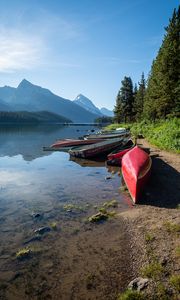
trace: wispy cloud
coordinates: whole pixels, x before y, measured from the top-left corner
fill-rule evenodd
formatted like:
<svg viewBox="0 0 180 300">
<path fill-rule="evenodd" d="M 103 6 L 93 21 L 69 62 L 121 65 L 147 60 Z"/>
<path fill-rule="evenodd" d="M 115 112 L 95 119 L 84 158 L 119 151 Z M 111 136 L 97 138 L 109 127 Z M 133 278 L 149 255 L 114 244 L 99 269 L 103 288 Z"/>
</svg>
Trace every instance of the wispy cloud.
<svg viewBox="0 0 180 300">
<path fill-rule="evenodd" d="M 0 73 L 11 73 L 20 70 L 28 70 L 41 67 L 44 68 L 50 67 L 51 68 L 57 67 L 68 68 L 75 68 L 80 66 L 76 63 L 72 62 L 67 59 L 63 60 L 62 57 L 64 54 L 66 49 L 66 45 L 70 46 L 74 41 L 83 36 L 79 25 L 58 15 L 49 13 L 45 10 L 39 9 L 38 12 L 34 12 L 30 19 L 26 10 L 18 14 L 17 22 L 13 19 L 6 23 L 2 17 L 0 20 Z M 53 63 L 55 59 L 57 63 Z"/>
<path fill-rule="evenodd" d="M 0 72 L 15 72 L 16 70 L 27 69 L 31 69 L 39 64 L 42 56 L 43 50 L 43 42 L 39 38 L 33 37 L 29 37 L 23 34 L 16 30 L 10 30 L 0 29 Z"/>
</svg>

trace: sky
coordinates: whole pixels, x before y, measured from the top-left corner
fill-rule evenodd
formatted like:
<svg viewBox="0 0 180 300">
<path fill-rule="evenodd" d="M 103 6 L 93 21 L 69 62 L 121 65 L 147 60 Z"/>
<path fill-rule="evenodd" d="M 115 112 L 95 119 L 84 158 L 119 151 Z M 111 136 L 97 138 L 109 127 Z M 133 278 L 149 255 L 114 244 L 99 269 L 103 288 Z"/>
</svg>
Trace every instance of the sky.
<svg viewBox="0 0 180 300">
<path fill-rule="evenodd" d="M 117 94 L 124 76 L 130 76 L 134 84 L 139 82 L 143 71 L 147 79 L 152 63 L 162 42 L 165 32 L 163 28 L 167 26 L 172 15 L 173 9 L 178 7 L 179 1 L 173 0 L 49 0 L 0 0 L 0 86 L 7 85 L 17 87 L 21 80 L 25 78 L 32 83 L 49 89 L 59 96 L 72 100 L 80 93 L 92 100 L 97 107 L 114 108 Z"/>
</svg>

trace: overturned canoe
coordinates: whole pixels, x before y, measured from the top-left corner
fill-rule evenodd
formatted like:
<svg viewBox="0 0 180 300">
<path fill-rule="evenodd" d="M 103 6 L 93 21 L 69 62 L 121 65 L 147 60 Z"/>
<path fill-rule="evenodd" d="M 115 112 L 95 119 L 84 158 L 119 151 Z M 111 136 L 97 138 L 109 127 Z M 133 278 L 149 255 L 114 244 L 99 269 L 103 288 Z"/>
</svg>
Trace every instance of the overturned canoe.
<svg viewBox="0 0 180 300">
<path fill-rule="evenodd" d="M 122 159 L 122 173 L 123 177 L 128 189 L 134 203 L 137 203 L 139 199 L 140 195 L 144 188 L 150 176 L 151 170 L 152 161 L 150 157 L 147 153 L 137 146 L 135 146 L 135 147 L 124 155 Z"/>
<path fill-rule="evenodd" d="M 107 156 L 107 164 L 110 165 L 121 166 L 122 157 L 135 146 L 132 140 L 130 139 L 128 139 L 123 142 L 121 146 L 116 149 Z"/>
</svg>

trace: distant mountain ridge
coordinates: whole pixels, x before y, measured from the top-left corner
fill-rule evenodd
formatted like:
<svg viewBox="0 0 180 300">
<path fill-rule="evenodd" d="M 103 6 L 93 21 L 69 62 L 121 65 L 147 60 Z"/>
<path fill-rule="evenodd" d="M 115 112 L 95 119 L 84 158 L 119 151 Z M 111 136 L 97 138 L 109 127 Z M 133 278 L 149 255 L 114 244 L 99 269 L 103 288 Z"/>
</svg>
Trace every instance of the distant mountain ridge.
<svg viewBox="0 0 180 300">
<path fill-rule="evenodd" d="M 108 116 L 113 117 L 114 115 L 113 111 L 109 110 L 106 108 L 102 108 L 100 109 L 94 105 L 94 103 L 88 98 L 81 94 L 80 94 L 75 98 L 74 102 L 80 106 L 84 108 L 88 111 L 93 112 L 91 113 L 97 114 L 98 118 L 100 116 Z"/>
<path fill-rule="evenodd" d="M 25 79 L 23 79 L 20 83 L 17 88 L 12 87 L 8 86 L 0 87 L 0 111 L 6 110 L 7 111 L 26 111 L 30 112 L 47 111 L 57 114 L 64 117 L 77 123 L 92 123 L 96 118 L 102 114 L 98 108 L 93 104 L 91 100 L 82 95 L 85 99 L 81 103 L 86 102 L 86 107 L 76 102 L 78 101 L 72 101 L 68 99 L 63 98 L 54 94 L 49 90 L 33 84 Z"/>
<path fill-rule="evenodd" d="M 87 110 L 98 115 L 98 116 L 102 116 L 102 114 L 98 108 L 94 105 L 92 101 L 83 95 L 81 94 L 80 94 L 75 98 L 74 103 L 75 103 Z"/>
<path fill-rule="evenodd" d="M 114 117 L 114 112 L 104 107 L 100 109 L 101 113 L 106 116 L 113 117 Z"/>
</svg>

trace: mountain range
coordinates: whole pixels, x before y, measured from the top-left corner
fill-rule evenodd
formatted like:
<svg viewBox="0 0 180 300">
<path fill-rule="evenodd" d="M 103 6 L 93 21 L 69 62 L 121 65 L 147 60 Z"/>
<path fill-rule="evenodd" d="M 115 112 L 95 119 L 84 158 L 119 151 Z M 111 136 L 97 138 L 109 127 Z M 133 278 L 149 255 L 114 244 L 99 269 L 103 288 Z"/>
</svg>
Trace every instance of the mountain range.
<svg viewBox="0 0 180 300">
<path fill-rule="evenodd" d="M 91 100 L 82 95 L 78 95 L 74 101 L 67 99 L 61 97 L 54 94 L 49 90 L 33 84 L 25 79 L 23 79 L 17 88 L 6 86 L 0 88 L 0 111 L 26 111 L 31 112 L 44 111 L 48 111 L 62 116 L 75 122 L 85 122 L 83 123 L 93 122 L 97 117 L 105 115 L 105 114 L 95 106 Z"/>
</svg>

